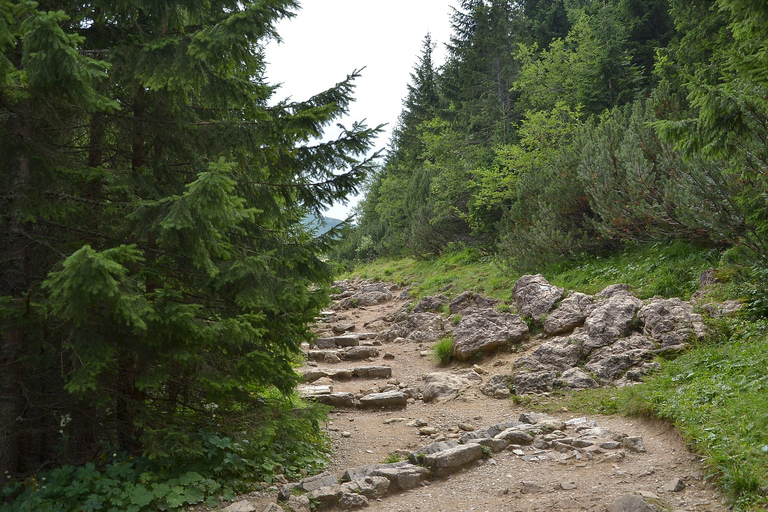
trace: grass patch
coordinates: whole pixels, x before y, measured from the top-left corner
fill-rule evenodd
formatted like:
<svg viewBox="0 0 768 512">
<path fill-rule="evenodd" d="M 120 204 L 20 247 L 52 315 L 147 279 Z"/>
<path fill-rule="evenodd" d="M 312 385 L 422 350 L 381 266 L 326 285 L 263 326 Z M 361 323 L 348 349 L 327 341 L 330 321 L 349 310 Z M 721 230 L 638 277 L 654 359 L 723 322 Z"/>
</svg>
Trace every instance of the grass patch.
<svg viewBox="0 0 768 512">
<path fill-rule="evenodd" d="M 642 299 L 657 295 L 665 297 L 679 297 L 684 300 L 690 299 L 691 294 L 697 290 L 699 285 L 698 279 L 702 272 L 710 267 L 719 267 L 720 250 L 702 248 L 685 242 L 657 242 L 644 244 L 636 243 L 625 243 L 621 251 L 606 258 L 591 257 L 580 260 L 563 262 L 548 266 L 541 272 L 552 284 L 590 294 L 597 293 L 610 284 L 625 283 L 631 287 L 635 295 Z"/>
<path fill-rule="evenodd" d="M 439 340 L 432 348 L 432 357 L 436 364 L 442 367 L 444 367 L 448 365 L 452 359 L 452 350 L 453 340 L 452 335 Z"/>
<path fill-rule="evenodd" d="M 563 288 L 593 294 L 612 284 L 626 283 L 640 299 L 659 295 L 665 297 L 679 297 L 686 301 L 698 287 L 699 275 L 709 267 L 718 267 L 720 255 L 719 250 L 703 248 L 683 242 L 659 242 L 647 244 L 627 243 L 617 253 L 607 257 L 591 257 L 549 265 L 539 271 L 549 282 Z M 382 259 L 356 267 L 354 271 L 343 275 L 342 279 L 354 276 L 392 282 L 405 286 L 412 286 L 411 296 L 416 299 L 429 295 L 443 294 L 453 297 L 464 291 L 472 291 L 503 301 L 509 300 L 513 284 L 524 274 L 506 266 L 493 256 L 484 254 L 477 248 L 465 247 L 432 259 Z"/>
<path fill-rule="evenodd" d="M 416 299 L 430 295 L 442 294 L 453 297 L 464 291 L 469 290 L 502 300 L 508 299 L 512 287 L 521 274 L 510 274 L 509 269 L 504 268 L 495 257 L 484 254 L 477 248 L 466 247 L 454 252 L 430 259 L 418 259 L 410 258 L 378 260 L 358 266 L 352 272 L 344 274 L 342 278 L 357 276 L 394 282 L 402 286 L 412 286 L 411 296 Z"/>
</svg>

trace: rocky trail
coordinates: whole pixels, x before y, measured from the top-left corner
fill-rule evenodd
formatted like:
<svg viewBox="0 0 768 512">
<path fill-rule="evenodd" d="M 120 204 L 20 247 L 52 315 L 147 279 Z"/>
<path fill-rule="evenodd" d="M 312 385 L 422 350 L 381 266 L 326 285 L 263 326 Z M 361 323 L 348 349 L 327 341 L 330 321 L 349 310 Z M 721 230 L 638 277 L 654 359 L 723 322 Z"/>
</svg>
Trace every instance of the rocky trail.
<svg viewBox="0 0 768 512">
<path fill-rule="evenodd" d="M 593 296 L 566 292 L 549 284 L 540 276 L 524 276 L 515 286 L 511 306 L 468 292 L 450 300 L 444 296 L 428 297 L 415 304 L 398 286 L 359 280 L 341 282 L 333 306 L 317 324 L 318 339 L 307 351 L 302 394 L 334 407 L 327 429 L 336 450 L 333 464 L 324 474 L 280 486 L 277 493 L 257 493 L 224 509 L 228 512 L 337 510 L 408 511 L 598 511 L 603 512 L 720 511 L 728 508 L 701 468 L 700 458 L 690 453 L 674 428 L 659 421 L 604 416 L 584 417 L 564 411 L 553 415 L 534 414 L 512 401 L 510 393 L 545 393 L 557 388 L 577 389 L 605 385 L 627 385 L 640 380 L 659 365 L 652 360 L 655 355 L 684 349 L 689 341 L 704 334 L 704 325 L 690 304 L 676 299 L 639 300 L 620 284 Z M 440 369 L 431 357 L 430 347 L 446 334 L 452 334 L 454 363 Z M 707 305 L 717 314 L 728 314 L 734 304 Z"/>
</svg>

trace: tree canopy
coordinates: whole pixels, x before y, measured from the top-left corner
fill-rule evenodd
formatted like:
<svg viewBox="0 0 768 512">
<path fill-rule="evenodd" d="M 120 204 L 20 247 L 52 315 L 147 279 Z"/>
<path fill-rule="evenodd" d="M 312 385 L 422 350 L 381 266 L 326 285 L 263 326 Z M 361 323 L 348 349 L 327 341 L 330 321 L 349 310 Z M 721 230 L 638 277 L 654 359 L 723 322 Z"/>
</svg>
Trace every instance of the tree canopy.
<svg viewBox="0 0 768 512">
<path fill-rule="evenodd" d="M 462 0 L 451 18 L 454 34 L 448 44 L 449 59 L 435 70 L 437 89 L 431 120 L 411 115 L 413 106 L 407 101 L 384 165 L 368 184 L 370 192 L 360 206 L 358 228 L 349 235 L 343 255 L 371 256 L 405 254 L 428 257 L 459 243 L 481 246 L 519 268 L 607 249 L 622 240 L 683 239 L 710 246 L 735 247 L 753 262 L 768 259 L 766 206 L 765 101 L 766 8 L 753 2 L 736 0 L 691 1 L 687 0 L 524 1 Z M 417 193 L 420 209 L 402 208 L 400 198 Z M 360 245 L 359 233 L 365 233 L 365 252 L 351 249 Z M 397 225 L 385 222 L 397 210 Z"/>
</svg>

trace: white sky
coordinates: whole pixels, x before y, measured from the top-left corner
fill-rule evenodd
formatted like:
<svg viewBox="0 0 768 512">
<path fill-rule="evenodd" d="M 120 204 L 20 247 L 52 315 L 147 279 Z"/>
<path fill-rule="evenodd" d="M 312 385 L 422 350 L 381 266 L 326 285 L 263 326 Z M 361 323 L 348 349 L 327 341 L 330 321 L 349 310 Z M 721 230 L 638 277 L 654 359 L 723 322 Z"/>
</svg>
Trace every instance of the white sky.
<svg viewBox="0 0 768 512">
<path fill-rule="evenodd" d="M 279 45 L 272 43 L 266 49 L 268 82 L 284 84 L 276 94 L 275 99 L 290 97 L 296 100 L 303 100 L 334 85 L 356 69 L 365 67 L 361 77 L 356 80 L 355 101 L 350 107 L 350 115 L 341 121 L 347 128 L 355 121 L 365 120 L 370 127 L 387 122 L 386 130 L 376 142 L 376 149 L 386 147 L 393 128 L 401 111 L 411 73 L 420 55 L 424 37 L 429 32 L 437 45 L 433 58 L 436 65 L 442 64 L 445 57 L 444 45 L 450 38 L 450 6 L 458 7 L 458 0 L 301 0 L 302 7 L 294 18 L 280 23 L 276 29 L 284 42 Z M 335 205 L 325 215 L 344 220 L 359 198 L 351 198 L 348 205 Z"/>
</svg>

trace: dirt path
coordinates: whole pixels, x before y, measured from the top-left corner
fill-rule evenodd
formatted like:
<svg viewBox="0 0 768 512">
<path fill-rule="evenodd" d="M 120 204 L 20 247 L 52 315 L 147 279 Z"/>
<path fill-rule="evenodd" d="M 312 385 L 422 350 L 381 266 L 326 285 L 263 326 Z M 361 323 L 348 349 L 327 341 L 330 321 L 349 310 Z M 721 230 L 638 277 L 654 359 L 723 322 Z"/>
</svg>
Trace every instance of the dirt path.
<svg viewBox="0 0 768 512">
<path fill-rule="evenodd" d="M 698 457 L 689 453 L 675 430 L 659 422 L 596 415 L 582 421 L 631 436 L 641 436 L 646 448 L 646 453 L 623 452 L 615 457 L 575 457 L 549 450 L 537 450 L 532 446 L 519 447 L 517 452 L 505 450 L 477 462 L 446 478 L 433 480 L 417 488 L 371 501 L 367 511 L 540 511 L 577 510 L 603 511 L 618 498 L 627 494 L 639 494 L 663 509 L 678 511 L 727 511 L 723 498 L 706 479 Z M 457 438 L 467 430 L 518 419 L 525 411 L 509 399 L 495 399 L 482 394 L 476 385 L 447 402 L 431 403 L 411 399 L 405 410 L 381 410 L 337 409 L 332 413 L 328 428 L 336 453 L 331 470 L 340 474 L 347 468 L 383 462 L 395 451 L 409 451 L 437 440 Z M 359 396 L 388 388 L 423 389 L 426 374 L 472 368 L 473 364 L 457 364 L 441 369 L 425 353 L 432 344 L 361 342 L 378 346 L 382 355 L 363 362 L 368 365 L 385 365 L 392 368 L 392 376 L 387 379 L 332 381 L 326 378 L 317 383 L 331 385 L 334 392 L 351 392 Z M 332 322 L 318 325 L 320 335 L 332 335 L 331 327 L 346 324 L 352 332 L 382 331 L 390 325 L 385 319 L 403 307 L 406 301 L 394 293 L 391 300 L 377 305 L 337 311 Z M 484 378 L 493 373 L 509 373 L 512 362 L 521 354 L 499 353 L 482 359 L 477 365 Z M 355 366 L 351 362 L 336 363 L 316 362 L 301 371 Z M 563 411 L 555 416 L 564 421 L 573 420 L 576 415 Z M 670 490 L 677 478 L 683 481 L 684 489 L 675 491 Z M 413 426 L 415 419 L 426 425 Z"/>
</svg>

